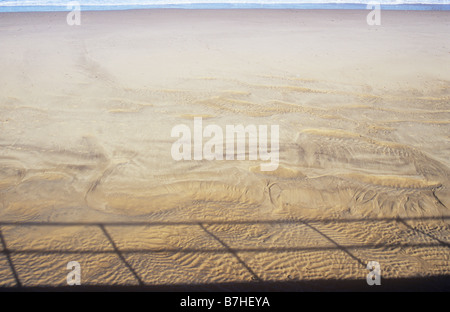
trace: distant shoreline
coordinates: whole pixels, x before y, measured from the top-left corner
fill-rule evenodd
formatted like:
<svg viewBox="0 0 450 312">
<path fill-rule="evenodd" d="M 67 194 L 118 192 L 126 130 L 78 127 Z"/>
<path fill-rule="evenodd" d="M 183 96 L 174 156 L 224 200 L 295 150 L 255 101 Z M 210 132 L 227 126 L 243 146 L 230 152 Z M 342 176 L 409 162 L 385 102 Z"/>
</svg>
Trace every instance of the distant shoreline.
<svg viewBox="0 0 450 312">
<path fill-rule="evenodd" d="M 172 4 L 150 5 L 149 4 L 141 5 L 137 4 L 131 5 L 126 4 L 122 5 L 81 5 L 81 10 L 86 11 L 108 11 L 125 10 L 148 9 L 188 9 L 186 10 L 197 9 L 276 9 L 311 10 L 367 10 L 367 4 L 349 3 L 321 3 L 299 4 L 262 4 L 250 3 L 246 4 L 242 3 L 197 3 L 195 4 Z M 417 11 L 450 11 L 450 4 L 381 4 L 381 10 Z M 47 12 L 70 11 L 66 6 L 56 5 L 28 6 L 0 6 L 0 12 Z"/>
</svg>

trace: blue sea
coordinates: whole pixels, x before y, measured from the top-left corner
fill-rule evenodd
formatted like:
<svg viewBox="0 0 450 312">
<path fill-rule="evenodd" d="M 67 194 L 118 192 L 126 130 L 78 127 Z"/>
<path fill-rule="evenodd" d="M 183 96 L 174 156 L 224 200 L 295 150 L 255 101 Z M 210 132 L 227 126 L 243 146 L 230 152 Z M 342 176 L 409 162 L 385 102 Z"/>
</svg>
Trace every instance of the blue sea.
<svg viewBox="0 0 450 312">
<path fill-rule="evenodd" d="M 80 6 L 81 10 L 120 10 L 161 8 L 192 9 L 367 9 L 367 3 L 379 3 L 382 10 L 450 10 L 450 0 L 378 0 L 374 1 L 354 0 L 284 0 L 277 1 L 273 0 L 179 0 L 133 0 L 129 1 L 123 0 L 80 0 L 76 1 L 66 0 L 0 0 L 0 12 L 19 12 L 42 11 L 69 11 L 72 7 L 67 5 L 71 2 L 77 2 Z"/>
</svg>

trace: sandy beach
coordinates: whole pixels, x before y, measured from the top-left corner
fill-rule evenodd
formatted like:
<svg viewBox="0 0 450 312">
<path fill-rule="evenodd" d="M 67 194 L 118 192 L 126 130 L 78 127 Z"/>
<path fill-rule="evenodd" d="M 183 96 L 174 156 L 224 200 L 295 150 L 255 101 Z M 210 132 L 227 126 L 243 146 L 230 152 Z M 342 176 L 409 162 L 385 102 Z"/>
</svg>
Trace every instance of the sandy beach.
<svg viewBox="0 0 450 312">
<path fill-rule="evenodd" d="M 344 10 L 142 10 L 134 11 L 81 12 L 80 26 L 68 26 L 65 12 L 33 13 L 0 13 L 0 287 L 54 287 L 66 285 L 67 262 L 78 261 L 82 268 L 82 285 L 108 286 L 215 285 L 248 287 L 273 283 L 277 290 L 298 289 L 324 289 L 339 289 L 340 281 L 354 281 L 365 290 L 368 261 L 378 261 L 385 282 L 407 279 L 445 279 L 436 288 L 450 286 L 450 12 L 382 11 L 380 26 L 369 26 L 366 21 L 368 11 Z M 173 127 L 181 123 L 193 128 L 194 117 L 202 117 L 203 126 L 252 125 L 279 125 L 279 164 L 275 171 L 261 171 L 261 160 L 174 160 L 171 155 Z"/>
</svg>

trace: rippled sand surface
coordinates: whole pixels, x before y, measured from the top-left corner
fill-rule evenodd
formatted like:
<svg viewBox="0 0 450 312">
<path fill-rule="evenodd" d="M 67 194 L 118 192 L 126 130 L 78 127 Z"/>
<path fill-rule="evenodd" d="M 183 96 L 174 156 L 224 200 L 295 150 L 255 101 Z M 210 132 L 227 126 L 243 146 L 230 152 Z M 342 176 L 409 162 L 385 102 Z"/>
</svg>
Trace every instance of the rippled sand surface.
<svg viewBox="0 0 450 312">
<path fill-rule="evenodd" d="M 168 11 L 82 12 L 80 26 L 67 26 L 64 13 L 9 13 L 0 15 L 0 219 L 1 223 L 0 286 L 65 286 L 68 261 L 78 261 L 82 267 L 82 285 L 154 285 L 250 283 L 313 281 L 360 280 L 364 288 L 368 261 L 379 261 L 384 279 L 442 276 L 450 275 L 450 25 L 448 12 L 382 12 L 382 26 L 367 26 L 364 11 Z M 280 163 L 277 171 L 260 171 L 260 161 L 214 160 L 176 161 L 171 158 L 171 129 L 179 123 L 192 127 L 194 117 L 203 117 L 203 125 L 280 125 Z"/>
</svg>

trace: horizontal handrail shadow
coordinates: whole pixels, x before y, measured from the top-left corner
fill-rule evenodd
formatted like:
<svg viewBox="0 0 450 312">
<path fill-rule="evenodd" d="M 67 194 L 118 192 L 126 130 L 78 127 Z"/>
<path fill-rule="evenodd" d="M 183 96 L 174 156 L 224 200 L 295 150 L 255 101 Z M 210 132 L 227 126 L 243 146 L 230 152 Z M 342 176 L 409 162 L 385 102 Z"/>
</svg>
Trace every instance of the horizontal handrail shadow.
<svg viewBox="0 0 450 312">
<path fill-rule="evenodd" d="M 320 223 L 324 224 L 331 223 L 342 223 L 365 222 L 386 222 L 409 221 L 443 221 L 450 220 L 450 215 L 448 216 L 438 216 L 391 218 L 345 218 L 334 219 L 326 218 L 320 219 L 300 218 L 280 219 L 270 220 L 272 219 L 248 220 L 200 220 L 178 221 L 137 221 L 115 222 L 65 222 L 23 221 L 0 221 L 0 226 L 165 226 L 188 225 L 196 225 L 200 224 L 207 225 L 244 225 L 267 224 L 273 224 L 312 223 Z"/>
<path fill-rule="evenodd" d="M 119 292 L 230 292 L 291 292 L 314 291 L 327 291 L 338 292 L 347 291 L 374 292 L 381 291 L 450 291 L 450 275 L 436 275 L 427 277 L 381 278 L 381 285 L 375 285 L 369 286 L 364 278 L 360 279 L 324 279 L 293 281 L 240 282 L 197 284 L 170 284 L 148 285 L 85 285 L 63 286 L 38 286 L 15 288 L 17 287 L 0 287 L 0 291 L 6 292 L 13 291 L 22 291 L 27 292 L 34 291 L 55 292 L 102 292 L 106 291 Z"/>
</svg>

